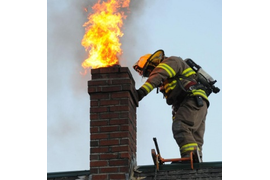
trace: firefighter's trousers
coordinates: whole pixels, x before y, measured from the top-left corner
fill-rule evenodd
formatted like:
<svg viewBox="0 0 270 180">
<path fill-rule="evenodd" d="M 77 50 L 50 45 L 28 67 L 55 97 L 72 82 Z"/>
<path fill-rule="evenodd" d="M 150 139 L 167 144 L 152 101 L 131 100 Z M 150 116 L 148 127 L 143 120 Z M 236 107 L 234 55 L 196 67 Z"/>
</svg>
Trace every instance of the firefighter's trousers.
<svg viewBox="0 0 270 180">
<path fill-rule="evenodd" d="M 207 112 L 207 105 L 205 101 L 206 100 L 202 100 L 204 105 L 202 107 L 198 107 L 196 102 L 195 97 L 187 97 L 182 103 L 178 105 L 173 107 L 173 120 L 172 129 L 174 137 L 180 149 L 181 157 L 186 157 L 195 147 L 199 149 L 200 155 L 202 158 L 202 148 L 204 141 L 205 123 Z"/>
</svg>

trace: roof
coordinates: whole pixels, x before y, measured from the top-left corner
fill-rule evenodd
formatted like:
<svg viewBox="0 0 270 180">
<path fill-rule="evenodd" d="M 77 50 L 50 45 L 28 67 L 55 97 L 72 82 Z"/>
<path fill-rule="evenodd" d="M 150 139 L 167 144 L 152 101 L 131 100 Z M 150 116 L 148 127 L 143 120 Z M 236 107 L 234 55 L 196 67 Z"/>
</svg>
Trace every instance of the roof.
<svg viewBox="0 0 270 180">
<path fill-rule="evenodd" d="M 87 179 L 88 180 L 88 178 L 90 174 L 90 170 L 84 170 L 82 171 L 74 171 L 58 172 L 53 172 L 47 173 L 47 180 L 59 180 L 65 178 L 65 180 L 80 180 L 80 179 L 82 180 Z"/>
<path fill-rule="evenodd" d="M 155 179 L 157 180 L 162 179 L 171 179 L 169 180 L 178 179 L 210 179 L 222 179 L 222 162 L 204 162 L 200 163 L 194 163 L 194 169 L 191 169 L 191 165 L 188 163 L 180 163 L 168 164 L 164 164 L 160 166 L 159 171 L 157 171 L 155 166 L 154 165 L 150 166 L 139 166 L 137 170 L 137 171 L 134 172 L 134 177 L 138 178 L 136 179 L 142 178 L 146 180 L 150 180 Z"/>
<path fill-rule="evenodd" d="M 216 179 L 214 180 L 222 179 L 222 162 L 203 162 L 201 163 L 194 163 L 194 169 L 191 169 L 190 163 L 183 163 L 165 164 L 161 165 L 159 171 L 157 171 L 155 166 L 153 165 L 138 166 L 134 172 L 133 177 L 134 180 L 139 179 L 150 180 L 171 179 L 169 180 L 179 179 L 183 180 L 188 179 Z M 55 172 L 47 173 L 47 180 L 59 180 L 64 178 L 67 180 L 88 180 L 90 175 L 90 170 L 86 170 L 82 171 L 75 171 L 59 172 Z"/>
</svg>

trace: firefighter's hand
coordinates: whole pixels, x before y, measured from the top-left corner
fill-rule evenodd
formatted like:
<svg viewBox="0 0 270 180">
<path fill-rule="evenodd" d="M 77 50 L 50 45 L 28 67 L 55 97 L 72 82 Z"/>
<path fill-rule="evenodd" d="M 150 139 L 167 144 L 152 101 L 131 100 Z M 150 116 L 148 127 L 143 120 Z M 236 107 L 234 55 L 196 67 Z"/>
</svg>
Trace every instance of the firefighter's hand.
<svg viewBox="0 0 270 180">
<path fill-rule="evenodd" d="M 143 91 L 140 87 L 140 89 L 136 90 L 138 98 L 138 101 L 141 101 L 142 100 L 145 95 L 146 97 L 146 93 L 144 91 L 144 89 Z"/>
</svg>

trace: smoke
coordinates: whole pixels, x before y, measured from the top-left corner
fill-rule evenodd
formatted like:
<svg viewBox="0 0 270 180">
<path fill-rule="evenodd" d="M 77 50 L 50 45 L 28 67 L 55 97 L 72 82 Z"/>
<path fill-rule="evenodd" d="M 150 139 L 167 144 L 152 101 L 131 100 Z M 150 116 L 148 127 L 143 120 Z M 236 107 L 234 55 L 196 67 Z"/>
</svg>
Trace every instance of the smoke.
<svg viewBox="0 0 270 180">
<path fill-rule="evenodd" d="M 81 45 L 81 41 L 85 32 L 83 25 L 87 20 L 87 16 L 92 7 L 98 0 L 48 0 L 47 3 L 47 122 L 48 172 L 56 171 L 80 169 L 88 169 L 89 163 L 89 96 L 87 93 L 87 81 L 91 79 L 90 73 L 84 76 L 79 73 L 84 71 L 81 65 L 87 54 Z M 148 39 L 143 29 L 140 29 L 141 18 L 144 12 L 144 8 L 146 1 L 141 0 L 139 1 L 131 0 L 129 11 L 125 20 L 123 28 L 124 35 L 121 39 L 123 54 L 120 58 L 120 65 L 129 67 L 133 74 L 132 66 L 142 53 L 144 49 L 139 39 Z M 80 153 L 82 157 L 76 159 L 72 159 L 71 155 L 66 155 L 67 150 Z M 81 166 L 72 167 L 72 164 L 61 163 L 65 161 L 70 162 L 78 162 Z M 88 8 L 88 13 L 84 10 Z"/>
<path fill-rule="evenodd" d="M 47 64 L 48 72 L 47 77 L 48 91 L 49 99 L 53 94 L 57 95 L 60 90 L 72 89 L 74 94 L 71 96 L 79 96 L 79 94 L 86 94 L 86 83 L 91 77 L 89 72 L 86 76 L 83 76 L 79 73 L 84 71 L 81 65 L 87 54 L 81 45 L 81 41 L 85 31 L 82 25 L 87 21 L 87 16 L 92 7 L 98 0 L 85 1 L 87 0 L 56 0 L 58 1 L 51 0 L 47 0 L 48 14 L 48 42 L 47 46 L 48 50 L 48 59 Z M 123 54 L 120 58 L 120 64 L 123 66 L 133 67 L 132 66 L 142 53 L 143 49 L 142 42 L 137 39 L 144 39 L 146 42 L 147 37 L 140 28 L 140 17 L 142 17 L 144 11 L 145 1 L 137 1 L 131 0 L 130 5 L 130 11 L 127 13 L 127 17 L 124 21 L 124 28 L 123 26 L 124 35 L 121 39 Z M 88 12 L 84 11 L 87 7 Z"/>
<path fill-rule="evenodd" d="M 87 93 L 87 81 L 91 78 L 88 76 L 83 76 L 79 73 L 83 71 L 81 63 L 85 57 L 85 53 L 84 49 L 81 45 L 81 40 L 84 33 L 83 23 L 87 20 L 87 14 L 84 9 L 95 1 L 75 0 L 48 0 L 47 3 L 47 129 L 48 172 L 56 171 L 80 169 L 88 169 L 89 160 L 89 96 Z M 82 155 L 80 158 L 74 159 L 72 154 L 79 153 Z M 71 166 L 70 162 L 76 162 L 78 167 Z M 61 163 L 66 161 L 70 163 Z"/>
</svg>

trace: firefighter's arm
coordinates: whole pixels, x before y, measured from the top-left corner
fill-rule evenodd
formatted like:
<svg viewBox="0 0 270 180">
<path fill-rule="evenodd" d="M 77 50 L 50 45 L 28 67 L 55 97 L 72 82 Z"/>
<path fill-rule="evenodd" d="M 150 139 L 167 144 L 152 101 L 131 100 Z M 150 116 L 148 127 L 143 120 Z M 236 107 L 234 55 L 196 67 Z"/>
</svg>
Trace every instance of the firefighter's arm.
<svg viewBox="0 0 270 180">
<path fill-rule="evenodd" d="M 146 82 L 137 90 L 138 100 L 139 101 L 154 89 L 155 86 L 154 86 L 147 81 L 148 82 Z"/>
<path fill-rule="evenodd" d="M 158 73 L 153 73 L 152 75 L 151 73 L 148 79 L 137 91 L 138 99 L 139 101 L 153 90 L 154 88 L 158 87 L 161 83 L 163 78 L 162 74 Z"/>
<path fill-rule="evenodd" d="M 139 101 L 145 96 L 150 93 L 153 89 L 159 86 L 161 82 L 162 82 L 166 79 L 172 76 L 172 74 L 175 75 L 175 71 L 168 65 L 164 63 L 159 67 L 160 66 L 158 66 L 154 69 L 145 83 L 141 86 L 139 90 L 137 90 L 138 98 Z M 170 71 L 170 73 L 168 73 L 168 72 L 168 67 Z"/>
</svg>

